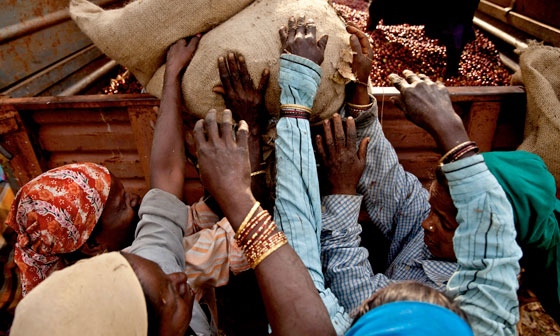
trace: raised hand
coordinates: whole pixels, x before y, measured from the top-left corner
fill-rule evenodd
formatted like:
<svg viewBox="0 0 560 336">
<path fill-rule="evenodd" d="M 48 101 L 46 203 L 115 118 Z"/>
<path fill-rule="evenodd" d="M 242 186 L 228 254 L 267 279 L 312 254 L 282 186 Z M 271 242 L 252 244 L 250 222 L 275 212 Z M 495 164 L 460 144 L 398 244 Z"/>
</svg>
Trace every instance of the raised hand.
<svg viewBox="0 0 560 336">
<path fill-rule="evenodd" d="M 236 120 L 244 120 L 248 123 L 250 131 L 253 133 L 258 134 L 266 128 L 266 124 L 268 117 L 264 104 L 264 97 L 268 83 L 270 72 L 268 68 L 264 69 L 262 73 L 259 85 L 255 88 L 253 82 L 247 69 L 245 58 L 241 55 L 237 55 L 231 52 L 225 57 L 218 57 L 218 66 L 222 85 L 214 88 L 213 91 L 223 96 L 227 108 L 231 110 Z"/>
<path fill-rule="evenodd" d="M 246 121 L 240 121 L 235 140 L 233 135 L 232 116 L 231 111 L 224 109 L 222 121 L 219 128 L 216 119 L 216 110 L 210 110 L 205 119 L 197 122 L 194 129 L 199 168 L 199 174 L 203 185 L 214 198 L 232 225 L 236 229 L 255 202 L 250 189 L 251 184 L 248 145 L 249 130 Z"/>
<path fill-rule="evenodd" d="M 200 40 L 200 34 L 189 39 L 181 39 L 175 42 L 169 49 L 167 53 L 165 75 L 165 77 L 177 78 L 183 73 L 192 59 L 197 48 L 198 44 Z"/>
<path fill-rule="evenodd" d="M 355 26 L 349 24 L 346 28 L 347 32 L 351 34 L 350 39 L 350 43 L 353 53 L 352 70 L 356 77 L 357 82 L 351 83 L 347 87 L 347 101 L 357 105 L 366 105 L 370 103 L 370 99 L 367 90 L 367 85 L 372 65 L 373 51 L 367 35 Z M 359 117 L 355 113 L 353 117 Z M 350 114 L 354 111 L 350 110 Z"/>
<path fill-rule="evenodd" d="M 351 34 L 350 39 L 350 43 L 353 53 L 352 69 L 359 81 L 366 84 L 368 81 L 372 66 L 373 52 L 368 36 L 362 31 L 349 23 L 346 28 L 347 32 Z"/>
<path fill-rule="evenodd" d="M 360 143 L 358 151 L 356 151 L 357 136 L 354 119 L 350 117 L 346 119 L 346 132 L 344 131 L 343 122 L 339 114 L 334 114 L 332 120 L 327 120 L 323 121 L 324 141 L 321 135 L 316 135 L 316 142 L 317 148 L 326 171 L 330 189 L 330 194 L 340 194 L 355 195 L 357 186 L 365 166 L 366 160 L 367 145 L 370 138 L 363 139 Z M 334 128 L 334 138 L 333 132 L 332 128 Z"/>
<path fill-rule="evenodd" d="M 395 74 L 391 74 L 389 78 L 393 84 L 401 93 L 401 97 L 392 97 L 393 101 L 400 109 L 404 111 L 407 118 L 430 133 L 434 138 L 444 153 L 461 142 L 468 141 L 468 136 L 460 118 L 454 111 L 447 89 L 444 85 L 439 82 L 435 83 L 426 76 L 421 74 L 417 76 L 413 71 L 405 70 L 403 73 L 405 79 Z"/>
<path fill-rule="evenodd" d="M 284 26 L 281 27 L 279 32 L 283 50 L 284 52 L 289 53 L 309 59 L 319 65 L 324 61 L 324 53 L 328 39 L 328 35 L 323 35 L 317 42 L 316 35 L 316 27 L 314 21 L 311 19 L 305 20 L 305 16 L 299 16 L 296 22 L 294 17 L 289 18 L 288 27 Z"/>
</svg>

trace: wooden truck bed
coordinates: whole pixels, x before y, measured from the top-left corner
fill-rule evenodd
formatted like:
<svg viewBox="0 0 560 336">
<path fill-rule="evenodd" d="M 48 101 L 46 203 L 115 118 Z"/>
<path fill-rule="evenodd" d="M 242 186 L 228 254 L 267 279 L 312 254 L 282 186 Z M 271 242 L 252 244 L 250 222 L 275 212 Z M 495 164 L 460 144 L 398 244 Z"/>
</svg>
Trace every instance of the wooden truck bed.
<svg viewBox="0 0 560 336">
<path fill-rule="evenodd" d="M 149 175 L 149 160 L 156 115 L 152 107 L 159 105 L 159 99 L 145 94 L 128 95 L 104 95 L 57 97 L 39 97 L 0 99 L 0 145 L 14 156 L 8 164 L 19 187 L 46 170 L 69 163 L 88 161 L 105 165 L 118 177 L 122 179 L 126 188 L 143 196 L 147 190 Z M 522 139 L 525 110 L 525 92 L 521 86 L 505 87 L 457 87 L 449 89 L 454 106 L 464 121 L 471 138 L 477 141 L 482 151 L 515 149 Z M 390 97 L 398 93 L 394 88 L 376 88 L 374 92 L 379 108 L 379 117 L 386 135 L 395 148 L 404 168 L 419 177 L 424 183 L 430 179 L 439 156 L 435 149 L 435 143 L 426 132 L 405 119 L 404 114 L 389 101 Z M 189 165 L 187 169 L 186 201 L 190 203 L 198 199 L 203 192 L 195 168 Z"/>
</svg>

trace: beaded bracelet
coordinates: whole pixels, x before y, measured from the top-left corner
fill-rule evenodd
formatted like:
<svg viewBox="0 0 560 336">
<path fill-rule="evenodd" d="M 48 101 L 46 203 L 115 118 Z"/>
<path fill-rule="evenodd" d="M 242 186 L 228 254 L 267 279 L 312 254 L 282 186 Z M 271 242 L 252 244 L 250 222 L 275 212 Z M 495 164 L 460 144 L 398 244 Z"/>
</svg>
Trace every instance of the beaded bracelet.
<svg viewBox="0 0 560 336">
<path fill-rule="evenodd" d="M 295 110 L 301 112 L 305 112 L 310 113 L 312 112 L 311 108 L 309 108 L 303 105 L 293 104 L 282 104 L 280 107 L 281 110 Z"/>
<path fill-rule="evenodd" d="M 253 217 L 253 218 L 248 224 L 245 228 L 243 232 L 239 231 L 239 235 L 235 238 L 242 242 L 246 240 L 250 233 L 254 231 L 254 229 L 266 215 L 268 213 L 264 210 L 263 209 L 260 213 Z"/>
<path fill-rule="evenodd" d="M 288 243 L 287 239 L 284 233 L 280 231 L 276 234 L 280 237 L 279 241 L 272 246 L 268 248 L 268 250 L 261 255 L 260 256 L 251 266 L 254 269 L 267 257 L 274 252 L 279 248 Z"/>
<path fill-rule="evenodd" d="M 347 102 L 346 105 L 351 108 L 363 110 L 366 110 L 372 107 L 373 106 L 373 102 L 368 103 L 370 104 L 362 105 L 354 104 Z"/>
<path fill-rule="evenodd" d="M 277 230 L 277 227 L 267 210 L 263 210 L 252 218 L 243 229 L 240 235 L 236 235 L 236 240 L 238 244 L 243 250 L 246 257 L 250 265 L 254 270 L 265 258 L 282 246 L 287 243 L 287 239 L 283 232 Z"/>
<path fill-rule="evenodd" d="M 241 233 L 245 230 L 245 227 L 249 221 L 253 216 L 257 209 L 258 209 L 260 205 L 261 204 L 257 201 L 252 207 L 249 212 L 244 219 L 241 224 L 235 236 L 235 238 L 238 238 Z"/>
<path fill-rule="evenodd" d="M 444 155 L 442 156 L 438 162 L 438 165 L 441 165 L 446 164 L 452 162 L 449 160 L 456 156 L 457 153 L 468 147 L 474 145 L 477 149 L 475 141 L 466 141 L 456 146 L 450 150 Z"/>
<path fill-rule="evenodd" d="M 475 151 L 475 153 L 479 153 L 479 149 L 477 145 L 476 144 L 472 144 L 462 149 L 452 156 L 451 159 L 446 163 L 449 163 L 457 161 L 466 154 L 471 151 Z"/>
<path fill-rule="evenodd" d="M 281 110 L 280 115 L 280 117 L 288 117 L 300 119 L 304 119 L 308 120 L 310 116 L 310 113 L 298 111 L 296 110 Z"/>
<path fill-rule="evenodd" d="M 249 175 L 252 177 L 262 174 L 265 174 L 266 172 L 266 170 L 261 170 L 253 172 Z"/>
</svg>

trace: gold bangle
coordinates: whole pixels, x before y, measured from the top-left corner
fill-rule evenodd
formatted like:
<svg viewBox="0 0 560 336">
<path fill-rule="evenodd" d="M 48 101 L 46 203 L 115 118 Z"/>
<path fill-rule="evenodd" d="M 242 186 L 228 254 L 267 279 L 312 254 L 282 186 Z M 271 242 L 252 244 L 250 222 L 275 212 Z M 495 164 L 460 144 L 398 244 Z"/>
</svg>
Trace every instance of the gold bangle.
<svg viewBox="0 0 560 336">
<path fill-rule="evenodd" d="M 253 172 L 249 175 L 252 177 L 262 174 L 265 174 L 266 172 L 266 170 L 261 170 Z"/>
<path fill-rule="evenodd" d="M 438 162 L 438 165 L 443 165 L 443 162 L 452 154 L 462 147 L 468 145 L 472 143 L 472 141 L 468 140 L 470 141 L 466 141 L 454 147 L 442 156 Z"/>
<path fill-rule="evenodd" d="M 303 105 L 291 104 L 284 104 L 280 106 L 280 109 L 295 109 L 300 110 L 303 112 L 311 113 L 312 112 L 311 108 L 309 108 Z"/>
<path fill-rule="evenodd" d="M 249 221 L 253 216 L 256 211 L 259 207 L 260 206 L 260 202 L 257 201 L 252 207 L 251 209 L 244 219 L 239 228 L 234 238 L 237 239 L 239 238 L 239 234 L 243 231 L 245 226 L 246 226 Z"/>
<path fill-rule="evenodd" d="M 370 103 L 366 105 L 360 105 L 354 104 L 347 102 L 346 105 L 351 108 L 355 109 L 364 110 L 371 108 L 373 106 L 373 102 Z"/>
<path fill-rule="evenodd" d="M 251 268 L 255 269 L 264 259 L 284 245 L 288 243 L 288 242 L 285 236 L 277 243 L 277 244 L 271 247 L 265 252 L 261 255 L 258 258 L 253 264 L 252 262 Z M 280 233 L 284 234 L 281 232 L 280 232 Z"/>
</svg>

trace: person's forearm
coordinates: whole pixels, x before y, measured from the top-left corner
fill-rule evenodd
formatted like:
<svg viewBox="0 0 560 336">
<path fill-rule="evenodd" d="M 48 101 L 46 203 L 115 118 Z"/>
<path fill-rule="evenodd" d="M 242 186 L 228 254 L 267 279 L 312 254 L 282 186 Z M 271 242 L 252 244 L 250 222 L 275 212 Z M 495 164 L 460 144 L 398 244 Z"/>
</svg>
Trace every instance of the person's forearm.
<svg viewBox="0 0 560 336">
<path fill-rule="evenodd" d="M 335 331 L 330 321 L 328 313 L 303 263 L 290 245 L 286 244 L 268 257 L 254 270 L 257 278 L 267 313 L 268 320 L 275 335 L 335 335 Z"/>
<path fill-rule="evenodd" d="M 249 150 L 251 169 L 251 173 L 257 173 L 253 176 L 251 176 L 251 189 L 256 199 L 262 202 L 265 198 L 265 173 L 261 172 L 266 168 L 261 164 L 262 162 L 261 137 L 260 133 L 254 134 L 251 131 L 249 139 Z"/>
<path fill-rule="evenodd" d="M 454 234 L 453 245 L 459 268 L 448 282 L 447 289 L 467 314 L 474 332 L 478 335 L 514 335 L 516 324 L 519 318 L 517 291 L 518 287 L 519 261 L 523 253 L 517 243 L 513 212 L 505 193 L 495 178 L 486 167 L 482 156 L 477 155 L 470 158 L 444 165 L 442 169 L 448 180 L 451 196 L 458 211 L 457 215 L 458 227 Z"/>
<path fill-rule="evenodd" d="M 157 121 L 155 130 L 150 163 L 150 176 L 151 188 L 159 188 L 169 192 L 182 199 L 183 190 L 184 174 L 186 163 L 186 159 L 184 151 L 183 128 L 183 123 L 181 115 L 181 91 L 179 74 L 170 74 L 166 73 L 160 108 L 160 115 Z"/>
<path fill-rule="evenodd" d="M 365 85 L 357 83 L 349 83 L 346 87 L 346 95 L 347 97 L 346 101 L 352 104 L 359 105 L 366 105 L 370 104 L 370 98 L 367 91 L 367 87 Z"/>
</svg>

